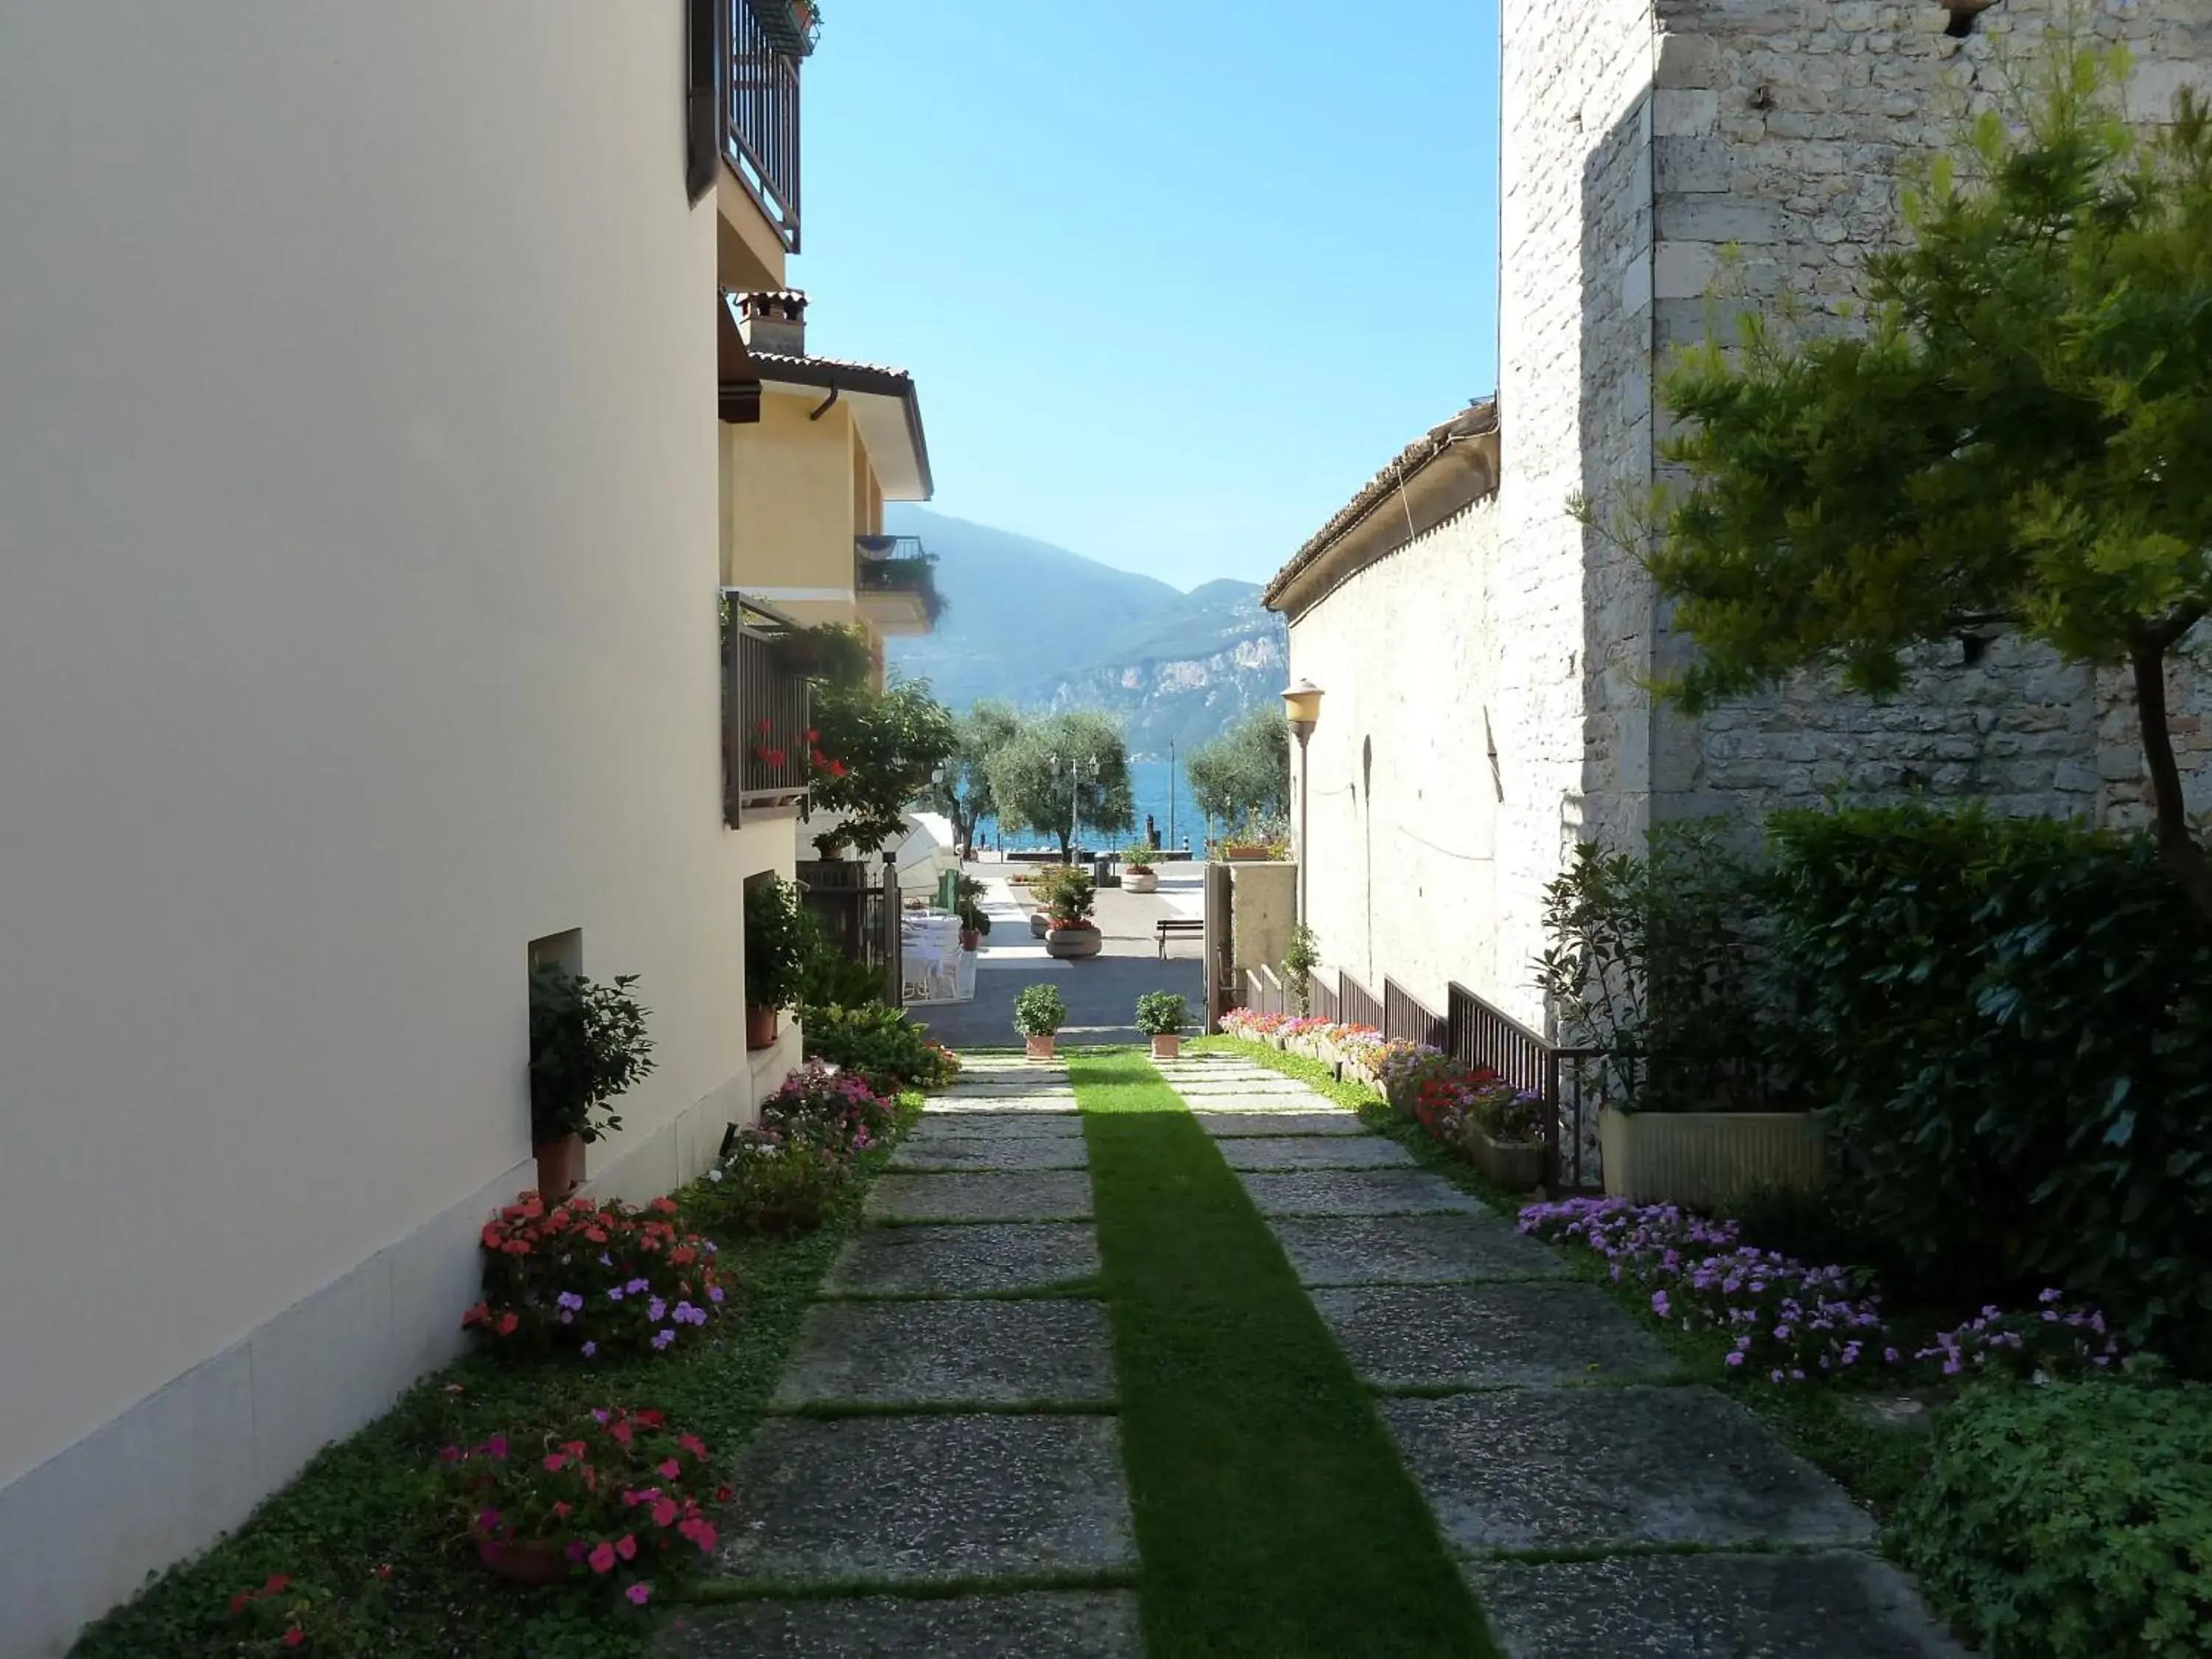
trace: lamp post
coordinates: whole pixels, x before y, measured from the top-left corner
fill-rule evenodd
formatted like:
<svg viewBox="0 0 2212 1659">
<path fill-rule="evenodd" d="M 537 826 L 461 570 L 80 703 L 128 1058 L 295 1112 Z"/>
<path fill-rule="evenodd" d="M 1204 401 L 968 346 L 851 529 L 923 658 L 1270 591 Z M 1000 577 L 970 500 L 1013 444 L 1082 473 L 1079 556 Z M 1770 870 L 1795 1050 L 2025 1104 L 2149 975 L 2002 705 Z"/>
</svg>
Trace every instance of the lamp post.
<svg viewBox="0 0 2212 1659">
<path fill-rule="evenodd" d="M 1071 823 L 1067 857 L 1072 864 L 1079 829 L 1079 787 L 1085 769 L 1082 758 L 1072 756 L 1066 761 L 1071 793 Z M 1095 780 L 1100 774 L 1100 763 L 1094 755 L 1088 760 L 1088 774 Z M 1056 753 L 1048 757 L 1056 777 L 1062 763 Z"/>
<path fill-rule="evenodd" d="M 1302 678 L 1282 693 L 1289 729 L 1297 740 L 1299 753 L 1298 780 L 1298 817 L 1297 846 L 1298 862 L 1297 919 L 1303 925 L 1307 918 L 1307 870 L 1310 860 L 1307 841 L 1307 744 L 1317 721 L 1324 693 L 1308 678 Z"/>
</svg>

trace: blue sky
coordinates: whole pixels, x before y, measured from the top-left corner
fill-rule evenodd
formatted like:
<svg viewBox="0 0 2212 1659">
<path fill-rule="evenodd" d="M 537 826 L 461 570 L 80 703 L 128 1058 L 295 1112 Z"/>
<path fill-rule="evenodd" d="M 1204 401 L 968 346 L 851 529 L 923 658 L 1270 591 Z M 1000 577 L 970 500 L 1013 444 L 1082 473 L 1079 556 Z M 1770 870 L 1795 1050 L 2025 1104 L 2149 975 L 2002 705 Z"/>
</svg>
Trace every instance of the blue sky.
<svg viewBox="0 0 2212 1659">
<path fill-rule="evenodd" d="M 1187 588 L 1218 575 L 1262 580 L 1406 441 L 1495 386 L 1497 0 L 1407 0 L 1383 8 L 1338 0 L 983 3 L 972 0 L 825 0 L 823 42 L 805 70 L 803 249 L 792 279 L 810 292 L 809 349 L 911 368 L 921 387 L 941 511 L 1040 538 Z"/>
</svg>

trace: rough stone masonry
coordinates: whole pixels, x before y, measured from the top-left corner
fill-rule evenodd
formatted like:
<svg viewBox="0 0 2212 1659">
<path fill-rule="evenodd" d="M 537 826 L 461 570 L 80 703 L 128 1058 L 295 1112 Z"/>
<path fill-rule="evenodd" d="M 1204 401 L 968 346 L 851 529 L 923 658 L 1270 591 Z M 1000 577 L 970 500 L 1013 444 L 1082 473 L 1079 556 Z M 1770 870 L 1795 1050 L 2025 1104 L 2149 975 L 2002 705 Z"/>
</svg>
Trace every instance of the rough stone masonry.
<svg viewBox="0 0 2212 1659">
<path fill-rule="evenodd" d="M 1773 307 L 1788 295 L 1807 328 L 1835 325 L 1862 293 L 1865 256 L 1897 235 L 1900 162 L 1950 143 L 1962 118 L 2000 98 L 2014 66 L 2070 10 L 2095 35 L 2130 47 L 2130 113 L 2148 123 L 2166 114 L 2179 86 L 2212 84 L 2212 0 L 1996 0 L 1962 37 L 1944 6 L 1863 0 L 1537 1 L 1508 9 L 1504 27 L 1504 205 L 1500 400 L 1504 440 L 1499 592 L 1523 596 L 1528 614 L 1499 619 L 1508 637 L 1536 626 L 1578 635 L 1583 730 L 1528 734 L 1556 757 L 1565 812 L 1557 835 L 1633 833 L 1656 821 L 1711 812 L 1811 805 L 1838 786 L 1874 799 L 1911 789 L 1984 799 L 2002 811 L 2077 816 L 2117 826 L 2146 821 L 2147 792 L 2126 675 L 2067 666 L 2045 647 L 2004 637 L 1924 653 L 1906 696 L 1881 706 L 1811 678 L 1693 721 L 1650 706 L 1636 678 L 1686 652 L 1626 550 L 1564 519 L 1559 502 L 1577 490 L 1601 503 L 1638 499 L 1659 473 L 1656 447 L 1666 434 L 1652 388 L 1667 354 L 1747 299 Z M 2172 730 L 2195 805 L 2212 805 L 2212 674 L 2183 665 L 2172 676 Z"/>
</svg>

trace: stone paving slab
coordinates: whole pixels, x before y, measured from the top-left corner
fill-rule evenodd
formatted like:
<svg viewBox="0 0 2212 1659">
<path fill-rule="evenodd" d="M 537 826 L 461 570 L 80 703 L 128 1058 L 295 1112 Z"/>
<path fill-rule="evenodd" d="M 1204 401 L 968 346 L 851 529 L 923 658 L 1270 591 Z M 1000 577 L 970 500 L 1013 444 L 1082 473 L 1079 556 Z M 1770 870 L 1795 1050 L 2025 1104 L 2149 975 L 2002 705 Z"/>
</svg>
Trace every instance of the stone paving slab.
<svg viewBox="0 0 2212 1659">
<path fill-rule="evenodd" d="M 1083 1139 L 1073 1137 L 993 1135 L 979 1137 L 937 1136 L 920 1141 L 908 1138 L 894 1152 L 888 1166 L 890 1170 L 917 1171 L 1080 1170 L 1087 1167 L 1087 1149 Z"/>
<path fill-rule="evenodd" d="M 1270 1216 L 1338 1215 L 1376 1215 L 1479 1212 L 1482 1206 L 1439 1176 L 1419 1169 L 1363 1171 L 1314 1171 L 1288 1174 L 1240 1173 L 1239 1177 L 1261 1214 Z"/>
<path fill-rule="evenodd" d="M 942 1096 L 933 1098 L 923 1109 L 922 1121 L 971 1115 L 1076 1115 L 1078 1105 L 1071 1095 L 1008 1093 L 1001 1095 L 971 1094 L 963 1097 Z"/>
<path fill-rule="evenodd" d="M 1645 1544 L 1859 1546 L 1874 1534 L 1872 1519 L 1825 1476 L 1789 1452 L 1747 1411 L 1705 1388 L 1624 1388 L 1504 1389 L 1431 1399 L 1382 1399 L 1376 1405 L 1452 1547 L 1462 1553 Z"/>
<path fill-rule="evenodd" d="M 1325 1102 L 1326 1097 L 1304 1082 L 1285 1079 L 1272 1082 L 1261 1079 L 1231 1079 L 1193 1081 L 1170 1079 L 1176 1092 L 1187 1098 L 1219 1095 L 1285 1096 Z"/>
<path fill-rule="evenodd" d="M 1031 1221 L 1089 1219 L 1092 1212 L 1089 1175 L 1080 1171 L 1036 1171 L 1024 1173 L 917 1174 L 884 1173 L 870 1190 L 864 1213 L 881 1221 Z"/>
<path fill-rule="evenodd" d="M 1360 1136 L 1371 1133 L 1355 1114 L 1338 1109 L 1310 1110 L 1294 1107 L 1259 1112 L 1203 1109 L 1194 1114 L 1201 1128 L 1215 1137 L 1304 1135 Z"/>
<path fill-rule="evenodd" d="M 1463 1569 L 1508 1659 L 1966 1659 L 1966 1652 L 1933 1621 L 1905 1577 L 1889 1565 L 1854 1551 L 1808 1554 L 1633 1556 L 1571 1563 L 1472 1562 Z"/>
<path fill-rule="evenodd" d="M 1657 1338 L 1632 1322 L 1603 1291 L 1591 1285 L 1572 1282 L 1519 1285 L 1328 1288 L 1313 1290 L 1311 1297 L 1363 1382 L 1385 1388 L 1523 1385 L 1667 1376 L 1676 1367 Z"/>
<path fill-rule="evenodd" d="M 1095 1235 L 1087 1223 L 869 1228 L 847 1245 L 829 1273 L 825 1288 L 834 1293 L 958 1295 L 1037 1289 L 1095 1277 L 1102 1270 Z"/>
<path fill-rule="evenodd" d="M 763 1423 L 732 1474 L 737 1502 L 725 1517 L 716 1568 L 722 1576 L 755 1583 L 908 1583 L 1132 1571 L 1137 1565 L 1133 1522 L 1121 1474 L 1118 1423 L 1112 1416 L 992 1414 L 775 1418 Z"/>
<path fill-rule="evenodd" d="M 884 1405 L 1107 1405 L 1115 1398 L 1109 1327 L 1104 1305 L 1092 1300 L 819 1302 L 809 1310 L 773 1400 L 778 1407 L 835 1403 Z"/>
<path fill-rule="evenodd" d="M 1378 1136 L 1344 1137 L 1325 1135 L 1292 1138 L 1225 1138 L 1218 1149 L 1231 1168 L 1243 1170 L 1415 1168 L 1415 1161 L 1401 1145 Z"/>
<path fill-rule="evenodd" d="M 1527 1275 L 1565 1279 L 1570 1271 L 1558 1255 L 1485 1210 L 1468 1214 L 1277 1219 L 1273 1230 L 1302 1283 L 1310 1286 L 1376 1284 L 1425 1285 Z"/>
<path fill-rule="evenodd" d="M 882 1595 L 788 1601 L 756 1601 L 685 1611 L 658 1650 L 673 1659 L 1144 1659 L 1138 1596 L 1132 1591 L 1055 1591 L 933 1598 Z"/>
<path fill-rule="evenodd" d="M 1013 1111 L 978 1109 L 953 1112 L 926 1112 L 904 1138 L 908 1143 L 928 1144 L 942 1139 L 977 1139 L 1015 1136 L 1079 1139 L 1083 1133 L 1082 1121 L 1078 1114 L 1023 1110 Z"/>
</svg>

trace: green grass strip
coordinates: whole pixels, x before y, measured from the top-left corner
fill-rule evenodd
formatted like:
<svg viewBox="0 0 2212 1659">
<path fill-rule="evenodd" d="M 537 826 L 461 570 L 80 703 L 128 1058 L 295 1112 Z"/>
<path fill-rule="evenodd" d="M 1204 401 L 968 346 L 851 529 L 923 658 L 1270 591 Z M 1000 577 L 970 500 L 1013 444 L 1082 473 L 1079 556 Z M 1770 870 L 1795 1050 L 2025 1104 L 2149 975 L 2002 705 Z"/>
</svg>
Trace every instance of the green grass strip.
<svg viewBox="0 0 2212 1659">
<path fill-rule="evenodd" d="M 1242 1186 L 1178 1097 L 1141 1055 L 1079 1051 L 1069 1062 L 1090 1150 L 1097 1225 L 1121 1392 L 1124 1455 L 1139 1544 L 1144 1626 L 1152 1659 L 1243 1654 L 1279 1659 L 1430 1656 L 1493 1659 L 1498 1652 L 1421 1498 L 1359 1383 Z"/>
</svg>

